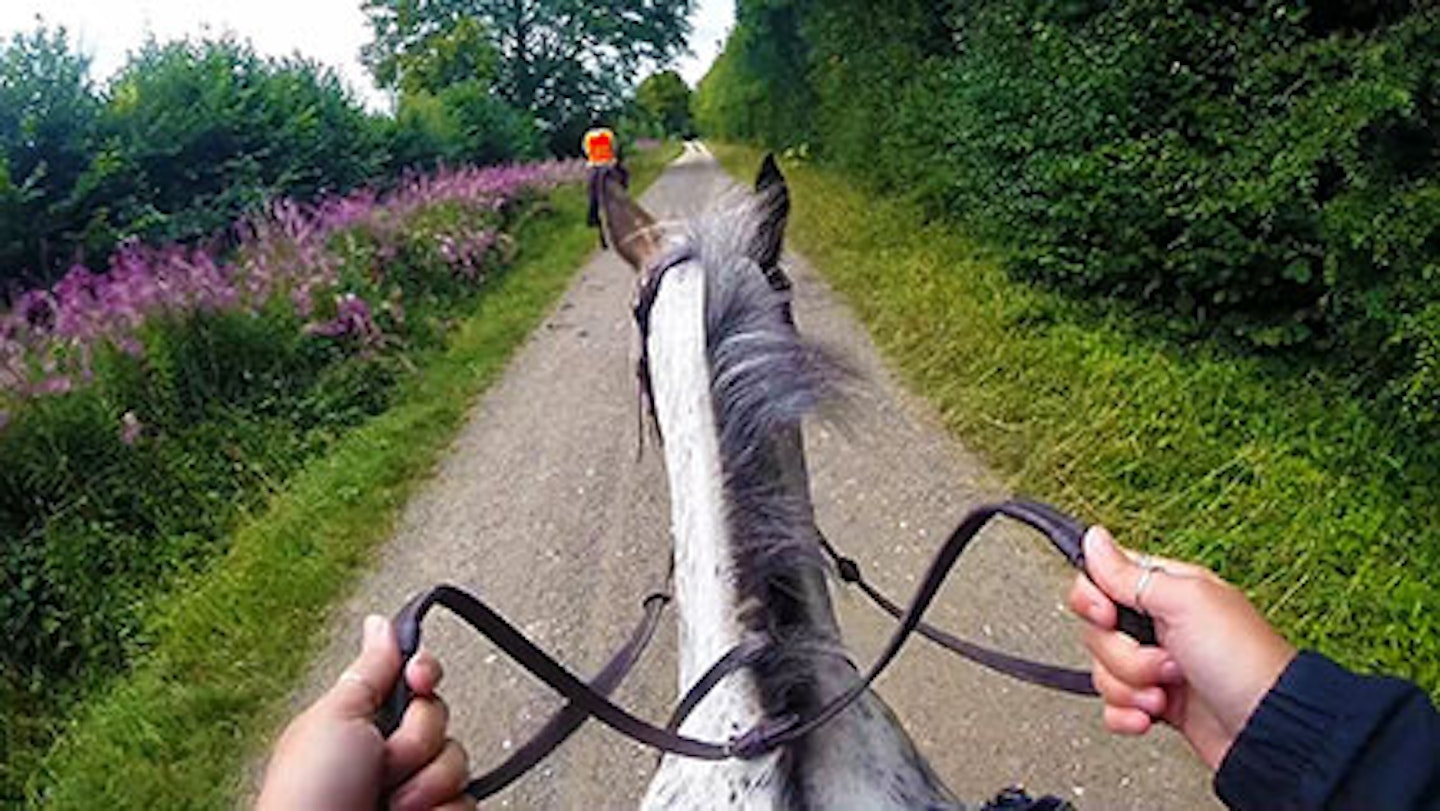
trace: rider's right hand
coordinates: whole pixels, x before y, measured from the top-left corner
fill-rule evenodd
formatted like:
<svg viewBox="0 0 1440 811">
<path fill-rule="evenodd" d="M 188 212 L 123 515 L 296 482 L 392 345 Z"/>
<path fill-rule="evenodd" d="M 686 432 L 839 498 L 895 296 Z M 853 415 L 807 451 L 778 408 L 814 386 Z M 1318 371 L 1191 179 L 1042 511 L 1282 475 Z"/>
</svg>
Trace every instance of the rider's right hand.
<svg viewBox="0 0 1440 811">
<path fill-rule="evenodd" d="M 1086 621 L 1083 640 L 1093 659 L 1093 680 L 1104 701 L 1104 723 L 1113 733 L 1144 735 L 1158 718 L 1178 729 L 1210 769 L 1216 769 L 1257 706 L 1295 656 L 1296 650 L 1273 629 L 1240 591 L 1201 566 L 1155 557 L 1158 568 L 1142 594 L 1143 608 L 1153 617 L 1160 646 L 1144 647 L 1116 629 L 1116 604 L 1137 608 L 1136 591 L 1144 571 L 1131 553 L 1118 547 L 1107 530 L 1094 526 L 1084 538 L 1088 575 L 1078 575 L 1069 595 L 1070 608 Z"/>
</svg>

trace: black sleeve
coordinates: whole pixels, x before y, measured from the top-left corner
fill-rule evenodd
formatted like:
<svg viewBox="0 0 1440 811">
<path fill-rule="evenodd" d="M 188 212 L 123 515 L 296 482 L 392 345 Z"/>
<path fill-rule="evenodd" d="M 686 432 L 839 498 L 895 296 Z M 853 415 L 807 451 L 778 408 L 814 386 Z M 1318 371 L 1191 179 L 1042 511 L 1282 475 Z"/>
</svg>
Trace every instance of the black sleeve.
<svg viewBox="0 0 1440 811">
<path fill-rule="evenodd" d="M 1232 809 L 1440 809 L 1440 718 L 1423 690 L 1399 679 L 1353 675 L 1318 653 L 1304 652 L 1293 661 L 1260 704 L 1222 762 L 1213 782 L 1217 795 Z"/>
</svg>

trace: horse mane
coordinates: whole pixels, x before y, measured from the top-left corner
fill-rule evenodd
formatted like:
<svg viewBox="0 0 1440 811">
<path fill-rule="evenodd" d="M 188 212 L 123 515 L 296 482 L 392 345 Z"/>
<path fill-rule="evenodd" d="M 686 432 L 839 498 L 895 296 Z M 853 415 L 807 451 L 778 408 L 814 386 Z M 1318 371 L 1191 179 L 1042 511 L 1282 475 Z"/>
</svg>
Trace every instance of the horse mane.
<svg viewBox="0 0 1440 811">
<path fill-rule="evenodd" d="M 735 553 L 740 577 L 757 582 L 740 584 L 748 594 L 773 575 L 802 567 L 825 568 L 806 493 L 792 493 L 794 481 L 785 478 L 779 447 L 789 435 L 797 438 L 802 418 L 839 399 L 843 384 L 852 375 L 833 353 L 801 337 L 791 319 L 789 295 L 771 281 L 778 268 L 765 269 L 754 259 L 752 242 L 782 197 L 762 192 L 695 220 L 688 233 L 690 250 L 706 272 L 705 318 L 711 390 Z"/>
<path fill-rule="evenodd" d="M 711 397 L 718 437 L 734 575 L 743 606 L 740 620 L 750 633 L 763 636 L 770 644 L 753 669 L 767 716 L 808 715 L 824 703 L 815 675 L 819 658 L 850 662 L 834 623 L 825 582 L 827 563 L 820 546 L 805 474 L 800 429 L 804 418 L 829 404 L 838 404 L 852 372 L 835 354 L 803 338 L 795 328 L 790 308 L 789 284 L 775 262 L 779 259 L 778 231 L 788 201 L 782 186 L 734 200 L 690 222 L 685 246 L 705 272 L 705 314 Z M 791 791 L 800 791 L 805 741 L 788 746 L 781 767 L 796 772 Z"/>
</svg>

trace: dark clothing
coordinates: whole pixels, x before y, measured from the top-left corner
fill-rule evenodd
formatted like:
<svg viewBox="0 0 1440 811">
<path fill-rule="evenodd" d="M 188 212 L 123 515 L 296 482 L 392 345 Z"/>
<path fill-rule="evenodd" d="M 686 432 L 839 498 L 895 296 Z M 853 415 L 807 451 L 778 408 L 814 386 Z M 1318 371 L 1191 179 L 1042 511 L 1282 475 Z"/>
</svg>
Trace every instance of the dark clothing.
<svg viewBox="0 0 1440 811">
<path fill-rule="evenodd" d="M 1360 676 L 1349 672 L 1319 654 L 1307 652 L 1296 657 L 1262 701 L 1221 764 L 1213 782 L 1217 795 L 1232 809 L 1440 809 L 1440 718 L 1425 693 L 1414 685 L 1394 678 Z"/>
<path fill-rule="evenodd" d="M 588 192 L 589 206 L 587 218 L 588 227 L 597 228 L 601 227 L 600 208 L 601 179 L 608 173 L 613 172 L 618 178 L 622 186 L 628 189 L 629 178 L 628 171 L 619 163 L 612 165 L 591 167 L 588 182 Z"/>
</svg>

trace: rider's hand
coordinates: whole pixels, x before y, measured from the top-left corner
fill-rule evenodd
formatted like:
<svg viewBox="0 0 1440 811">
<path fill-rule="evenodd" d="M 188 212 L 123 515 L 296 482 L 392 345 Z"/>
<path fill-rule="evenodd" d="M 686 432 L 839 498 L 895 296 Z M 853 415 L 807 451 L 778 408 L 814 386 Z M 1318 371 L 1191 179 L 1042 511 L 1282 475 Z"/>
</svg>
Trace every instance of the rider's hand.
<svg viewBox="0 0 1440 811">
<path fill-rule="evenodd" d="M 402 671 L 400 653 L 393 630 L 384 618 L 372 616 L 365 620 L 363 650 L 327 693 L 288 725 L 272 755 L 257 808 L 266 811 L 289 809 L 372 809 L 378 806 L 382 793 L 388 793 L 392 809 L 474 808 L 475 804 L 462 794 L 468 771 L 467 757 L 459 745 L 446 737 L 448 710 L 434 692 L 442 674 L 438 662 L 423 651 L 405 667 L 405 677 L 415 696 L 396 731 L 389 739 L 382 738 L 372 719 Z"/>
<path fill-rule="evenodd" d="M 1088 576 L 1079 574 L 1069 596 L 1070 607 L 1085 620 L 1084 642 L 1094 661 L 1093 680 L 1104 701 L 1104 723 L 1113 733 L 1144 735 L 1158 718 L 1179 730 L 1210 769 L 1216 769 L 1254 710 L 1293 658 L 1297 651 L 1275 632 L 1241 592 L 1201 566 L 1155 557 L 1158 566 L 1140 600 L 1155 622 L 1159 647 L 1144 647 L 1116 629 L 1116 603 L 1137 609 L 1136 591 L 1144 571 L 1104 528 L 1094 527 L 1084 537 Z"/>
</svg>

